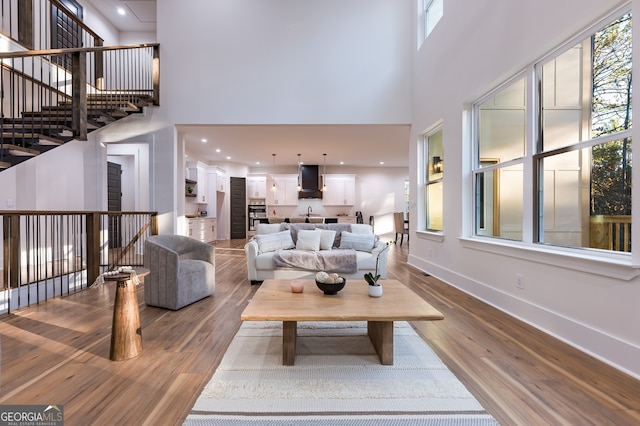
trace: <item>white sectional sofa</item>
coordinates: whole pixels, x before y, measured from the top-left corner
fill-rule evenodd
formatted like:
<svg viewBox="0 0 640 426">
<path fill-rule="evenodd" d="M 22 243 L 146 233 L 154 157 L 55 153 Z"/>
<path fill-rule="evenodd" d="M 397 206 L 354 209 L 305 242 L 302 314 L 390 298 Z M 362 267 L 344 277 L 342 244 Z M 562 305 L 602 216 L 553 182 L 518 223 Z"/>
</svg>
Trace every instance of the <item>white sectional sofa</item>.
<svg viewBox="0 0 640 426">
<path fill-rule="evenodd" d="M 378 273 L 385 279 L 387 271 L 387 257 L 386 242 L 382 241 L 374 234 L 371 226 L 367 224 L 319 224 L 305 223 L 295 224 L 284 223 L 280 224 L 259 224 L 256 230 L 256 234 L 245 246 L 249 282 L 255 284 L 267 279 L 279 279 L 312 278 L 319 269 L 338 273 L 346 278 L 362 279 L 367 272 L 375 273 L 377 259 L 378 261 Z M 307 261 L 302 264 L 297 264 L 300 259 Z M 321 263 L 313 265 L 314 260 Z"/>
</svg>

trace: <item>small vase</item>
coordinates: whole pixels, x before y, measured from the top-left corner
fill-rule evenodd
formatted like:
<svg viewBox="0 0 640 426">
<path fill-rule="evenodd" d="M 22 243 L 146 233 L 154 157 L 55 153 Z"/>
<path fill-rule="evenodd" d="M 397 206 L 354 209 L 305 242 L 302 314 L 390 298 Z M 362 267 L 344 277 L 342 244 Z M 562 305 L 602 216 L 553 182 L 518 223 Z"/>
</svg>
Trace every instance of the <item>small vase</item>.
<svg viewBox="0 0 640 426">
<path fill-rule="evenodd" d="M 381 297 L 383 293 L 383 289 L 381 285 L 369 285 L 368 293 L 370 297 Z"/>
</svg>

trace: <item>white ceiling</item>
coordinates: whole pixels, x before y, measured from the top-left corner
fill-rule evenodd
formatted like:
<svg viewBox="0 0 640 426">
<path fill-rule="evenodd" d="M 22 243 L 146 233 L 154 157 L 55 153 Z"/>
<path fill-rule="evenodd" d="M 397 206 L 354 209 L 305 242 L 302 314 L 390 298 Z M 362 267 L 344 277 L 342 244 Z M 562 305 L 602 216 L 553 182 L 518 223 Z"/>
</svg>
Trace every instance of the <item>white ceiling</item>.
<svg viewBox="0 0 640 426">
<path fill-rule="evenodd" d="M 120 31 L 131 32 L 156 32 L 156 11 L 157 7 L 156 0 L 85 0 L 101 13 L 112 25 Z M 118 14 L 118 8 L 122 8 L 125 12 L 125 16 Z"/>
<path fill-rule="evenodd" d="M 252 167 L 271 166 L 275 159 L 276 166 L 297 164 L 298 159 L 297 154 L 301 154 L 300 160 L 307 164 L 323 164 L 325 160 L 327 165 L 332 166 L 344 161 L 344 166 L 359 167 L 408 167 L 409 137 L 410 127 L 406 125 L 220 125 L 210 126 L 182 125 L 177 127 L 179 136 L 185 140 L 188 153 L 192 159 L 199 159 L 208 163 L 227 161 L 243 163 Z M 203 138 L 207 139 L 206 143 L 201 142 Z M 325 159 L 322 154 L 327 154 Z"/>
<path fill-rule="evenodd" d="M 296 165 L 298 160 L 297 153 L 301 154 L 301 160 L 307 164 L 322 164 L 325 159 L 328 166 L 338 165 L 343 161 L 345 166 L 358 167 L 408 167 L 409 157 L 409 134 L 410 130 L 408 125 L 210 125 L 178 125 L 178 137 L 185 141 L 186 150 L 191 158 L 211 163 L 232 161 L 254 167 L 273 165 L 274 153 L 277 166 Z M 116 28 L 122 32 L 156 32 L 156 0 L 85 0 L 96 9 Z M 118 14 L 118 7 L 126 10 L 125 16 Z M 208 143 L 202 143 L 201 139 L 206 139 Z"/>
</svg>

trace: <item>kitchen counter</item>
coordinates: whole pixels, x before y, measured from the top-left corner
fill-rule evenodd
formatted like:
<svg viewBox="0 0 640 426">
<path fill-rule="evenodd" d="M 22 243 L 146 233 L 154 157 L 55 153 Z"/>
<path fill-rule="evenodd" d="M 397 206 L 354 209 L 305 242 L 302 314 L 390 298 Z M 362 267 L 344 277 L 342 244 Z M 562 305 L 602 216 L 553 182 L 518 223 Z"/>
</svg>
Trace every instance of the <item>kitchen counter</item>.
<svg viewBox="0 0 640 426">
<path fill-rule="evenodd" d="M 306 215 L 302 216 L 292 217 L 283 217 L 271 216 L 267 218 L 255 218 L 261 223 L 281 223 L 285 222 L 294 223 L 351 223 L 356 224 L 356 216 L 327 216 L 329 217 L 315 216 L 311 215 L 308 219 Z"/>
</svg>

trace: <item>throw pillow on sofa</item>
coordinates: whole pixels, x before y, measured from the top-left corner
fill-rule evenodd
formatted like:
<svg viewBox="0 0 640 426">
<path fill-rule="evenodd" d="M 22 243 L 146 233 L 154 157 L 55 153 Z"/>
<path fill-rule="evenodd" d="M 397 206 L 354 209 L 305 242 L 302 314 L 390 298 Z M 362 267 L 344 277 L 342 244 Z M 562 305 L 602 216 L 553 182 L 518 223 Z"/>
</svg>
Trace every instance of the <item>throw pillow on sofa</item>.
<svg viewBox="0 0 640 426">
<path fill-rule="evenodd" d="M 316 251 L 320 250 L 321 230 L 299 230 L 297 234 L 297 238 L 296 247 L 297 250 Z"/>
<path fill-rule="evenodd" d="M 373 249 L 375 242 L 375 234 L 357 234 L 345 231 L 343 231 L 341 236 L 340 249 L 353 249 L 359 251 L 365 251 L 369 252 Z"/>
<path fill-rule="evenodd" d="M 258 254 L 274 251 L 281 249 L 290 249 L 296 247 L 291 237 L 291 233 L 287 231 L 278 232 L 269 234 L 256 235 L 255 238 L 258 245 Z"/>
<path fill-rule="evenodd" d="M 333 248 L 335 239 L 336 231 L 332 230 L 328 230 L 320 229 L 321 236 L 320 237 L 320 250 L 330 250 Z"/>
</svg>

